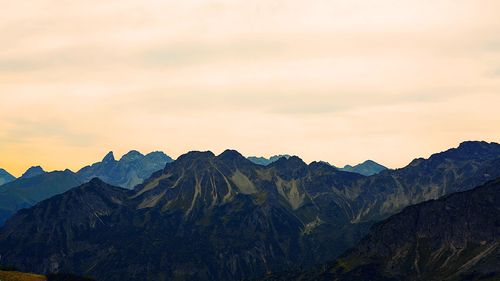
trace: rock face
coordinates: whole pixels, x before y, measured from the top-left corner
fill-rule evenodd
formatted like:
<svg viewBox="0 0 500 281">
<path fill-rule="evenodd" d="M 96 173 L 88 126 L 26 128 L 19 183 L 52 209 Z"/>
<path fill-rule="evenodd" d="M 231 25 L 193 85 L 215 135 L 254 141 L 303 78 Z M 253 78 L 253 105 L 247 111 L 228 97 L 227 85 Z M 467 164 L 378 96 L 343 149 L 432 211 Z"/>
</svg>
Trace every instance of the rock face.
<svg viewBox="0 0 500 281">
<path fill-rule="evenodd" d="M 334 259 L 347 249 L 355 245 L 373 223 L 401 211 L 404 207 L 451 193 L 470 189 L 500 175 L 500 145 L 494 143 L 473 142 L 462 144 L 457 148 L 433 155 L 428 160 L 418 159 L 403 169 L 386 171 L 370 177 L 341 171 L 323 162 L 304 163 L 299 157 L 282 158 L 267 166 L 254 164 L 235 151 L 229 150 L 217 156 L 210 152 L 190 152 L 170 163 L 133 190 L 118 189 L 96 180 L 40 203 L 32 208 L 20 211 L 0 229 L 0 253 L 2 261 L 26 271 L 40 272 L 63 271 L 92 276 L 99 280 L 235 280 L 258 277 L 266 273 L 308 267 Z"/>
<path fill-rule="evenodd" d="M 46 173 L 41 166 L 32 166 L 24 173 L 23 174 L 20 178 L 21 179 L 25 179 L 41 175 L 45 173 Z"/>
<path fill-rule="evenodd" d="M 500 280 L 500 178 L 487 184 L 469 191 L 456 193 L 437 200 L 433 200 L 405 208 L 402 212 L 393 216 L 386 220 L 375 225 L 367 236 L 357 246 L 335 262 L 327 266 L 318 267 L 311 271 L 293 276 L 277 276 L 268 280 L 413 280 Z"/>
<path fill-rule="evenodd" d="M 369 176 L 377 174 L 383 171 L 388 169 L 388 168 L 375 162 L 376 161 L 368 160 L 355 166 L 347 165 L 343 168 L 340 168 L 340 170 L 350 172 L 358 173 L 367 176 Z"/>
<path fill-rule="evenodd" d="M 0 186 L 4 184 L 12 181 L 16 179 L 16 178 L 9 173 L 5 170 L 0 168 Z"/>
<path fill-rule="evenodd" d="M 40 201 L 61 193 L 65 192 L 71 188 L 79 186 L 82 182 L 77 175 L 67 169 L 66 171 L 60 171 L 45 173 L 37 176 L 25 178 L 20 178 L 4 185 L 0 186 L 0 226 L 19 209 L 31 207 Z"/>
<path fill-rule="evenodd" d="M 135 186 L 142 183 L 146 179 L 150 177 L 153 172 L 163 169 L 166 163 L 174 161 L 162 152 L 154 152 L 144 155 L 134 150 L 132 150 L 126 154 L 119 160 L 115 160 L 113 152 L 108 153 L 101 162 L 94 163 L 93 165 L 84 167 L 76 173 L 81 177 L 83 181 L 88 181 L 95 177 L 98 177 L 104 181 L 113 185 L 120 186 L 129 189 L 131 189 Z"/>
</svg>

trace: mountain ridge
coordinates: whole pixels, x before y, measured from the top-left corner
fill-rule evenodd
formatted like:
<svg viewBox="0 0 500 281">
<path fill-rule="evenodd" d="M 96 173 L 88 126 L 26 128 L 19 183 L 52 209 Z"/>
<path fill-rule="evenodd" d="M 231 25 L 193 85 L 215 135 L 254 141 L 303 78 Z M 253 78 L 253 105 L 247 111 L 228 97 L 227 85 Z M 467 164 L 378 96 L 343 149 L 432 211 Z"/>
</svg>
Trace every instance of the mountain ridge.
<svg viewBox="0 0 500 281">
<path fill-rule="evenodd" d="M 141 183 L 154 172 L 163 168 L 166 163 L 173 161 L 170 157 L 162 152 L 155 151 L 145 155 L 135 150 L 131 150 L 125 154 L 118 160 L 116 160 L 112 151 L 106 154 L 102 161 L 84 167 L 77 171 L 77 173 L 84 181 L 88 181 L 95 177 L 99 177 L 108 183 L 130 189 Z"/>
<path fill-rule="evenodd" d="M 327 280 L 422 280 L 498 280 L 500 273 L 498 266 L 500 259 L 500 177 L 474 189 L 450 194 L 437 200 L 431 200 L 407 207 L 401 212 L 373 226 L 367 236 L 355 247 L 345 253 L 337 260 L 326 265 L 318 266 L 312 270 L 301 273 L 285 273 L 268 276 L 262 280 L 294 280 L 298 281 Z"/>
<path fill-rule="evenodd" d="M 79 274 L 89 274 L 104 280 L 155 280 L 159 278 L 186 280 L 230 280 L 257 277 L 267 272 L 276 272 L 301 266 L 307 268 L 335 258 L 354 245 L 365 235 L 372 224 L 398 212 L 406 206 L 455 192 L 472 188 L 492 178 L 500 177 L 500 146 L 492 143 L 485 146 L 462 146 L 440 153 L 401 169 L 388 171 L 368 177 L 353 173 L 340 171 L 326 163 L 314 162 L 308 165 L 297 157 L 283 158 L 268 166 L 254 164 L 235 151 L 228 150 L 216 156 L 211 152 L 188 152 L 169 164 L 132 190 L 118 190 L 100 195 L 94 200 L 86 199 L 82 201 L 79 196 L 85 196 L 80 187 L 63 194 L 64 200 L 48 199 L 32 208 L 21 211 L 6 223 L 0 231 L 0 246 L 0 253 L 7 261 L 24 270 L 43 272 L 54 270 L 51 264 L 57 262 L 57 270 L 67 270 Z M 40 229 L 37 236 L 62 243 L 46 246 L 30 242 L 28 234 L 31 229 Z M 74 201 L 91 205 L 82 209 L 63 207 Z M 40 256 L 26 255 L 33 246 L 39 249 Z M 49 214 L 42 217 L 34 214 Z M 59 211 L 65 217 L 58 217 Z"/>
</svg>

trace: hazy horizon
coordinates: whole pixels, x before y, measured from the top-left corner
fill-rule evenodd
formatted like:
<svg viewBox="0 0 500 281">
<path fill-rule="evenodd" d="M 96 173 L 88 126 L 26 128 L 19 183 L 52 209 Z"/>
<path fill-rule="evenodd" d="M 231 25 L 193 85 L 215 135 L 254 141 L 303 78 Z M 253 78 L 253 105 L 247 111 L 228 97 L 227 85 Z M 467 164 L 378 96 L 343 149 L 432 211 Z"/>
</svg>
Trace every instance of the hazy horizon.
<svg viewBox="0 0 500 281">
<path fill-rule="evenodd" d="M 392 168 L 405 166 L 413 159 L 454 147 L 466 140 L 500 141 L 500 115 L 498 108 L 500 101 L 500 2 L 491 0 L 469 1 L 440 0 L 431 2 L 382 0 L 378 1 L 251 1 L 112 1 L 58 2 L 55 6 L 50 0 L 36 0 L 23 3 L 3 2 L 0 22 L 0 167 L 19 177 L 29 166 L 40 165 L 47 170 L 76 169 L 100 160 L 109 150 L 121 155 L 132 149 L 144 152 L 160 150 L 175 158 L 189 150 L 210 150 L 217 154 L 228 148 L 235 149 L 244 155 L 268 156 L 285 153 L 297 155 L 306 161 L 323 160 L 339 167 L 371 159 Z"/>
</svg>

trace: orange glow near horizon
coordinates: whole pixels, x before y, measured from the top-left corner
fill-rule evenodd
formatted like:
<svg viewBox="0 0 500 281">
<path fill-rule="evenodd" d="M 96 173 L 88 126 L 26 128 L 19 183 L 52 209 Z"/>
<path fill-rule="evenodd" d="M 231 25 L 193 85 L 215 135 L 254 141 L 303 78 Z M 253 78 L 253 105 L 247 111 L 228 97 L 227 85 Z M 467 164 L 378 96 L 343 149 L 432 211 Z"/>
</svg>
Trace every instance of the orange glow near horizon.
<svg viewBox="0 0 500 281">
<path fill-rule="evenodd" d="M 425 157 L 468 140 L 500 141 L 500 16 L 500 2 L 492 0 L 467 1 L 463 0 L 411 1 L 375 0 L 287 1 L 117 1 L 63 1 L 35 0 L 21 3 L 14 1 L 3 3 L 0 26 L 0 167 L 18 176 L 31 165 L 40 165 L 49 170 L 69 168 L 73 170 L 100 160 L 111 149 L 117 157 L 134 148 L 144 153 L 160 149 L 174 158 L 190 150 L 210 150 L 217 154 L 228 148 L 236 149 L 246 156 L 268 156 L 285 153 L 298 155 L 306 161 L 323 160 L 338 166 L 358 163 L 370 158 L 389 167 L 402 167 L 417 157 Z"/>
</svg>

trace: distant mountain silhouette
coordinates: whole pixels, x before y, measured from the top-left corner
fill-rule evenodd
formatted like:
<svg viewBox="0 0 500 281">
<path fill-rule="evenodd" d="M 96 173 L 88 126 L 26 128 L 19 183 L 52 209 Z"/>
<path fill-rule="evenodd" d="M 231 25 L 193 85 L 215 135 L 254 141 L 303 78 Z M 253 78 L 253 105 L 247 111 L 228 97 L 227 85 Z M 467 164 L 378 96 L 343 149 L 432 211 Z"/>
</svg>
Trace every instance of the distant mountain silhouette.
<svg viewBox="0 0 500 281">
<path fill-rule="evenodd" d="M 288 158 L 291 156 L 287 154 L 282 154 L 284 155 L 276 155 L 269 158 L 270 159 L 263 157 L 259 157 L 253 156 L 247 157 L 247 159 L 256 164 L 266 166 L 276 161 L 281 158 Z"/>
<path fill-rule="evenodd" d="M 362 175 L 369 176 L 376 174 L 384 170 L 387 170 L 387 167 L 379 164 L 372 160 L 368 160 L 364 162 L 354 166 L 347 165 L 343 168 L 336 168 L 342 171 L 357 173 Z M 252 156 L 246 158 L 256 164 L 267 166 L 275 162 L 281 158 L 288 158 L 292 156 L 285 154 L 283 155 L 276 155 L 269 158 Z M 323 162 L 326 163 L 328 162 Z"/>
<path fill-rule="evenodd" d="M 25 178 L 20 178 L 6 184 L 0 186 L 0 225 L 4 223 L 4 221 L 14 214 L 17 210 L 30 207 L 42 200 L 49 198 L 57 194 L 65 192 L 71 188 L 79 185 L 83 182 L 77 175 L 67 169 L 66 171 L 58 171 L 40 174 L 41 175 Z"/>
<path fill-rule="evenodd" d="M 76 174 L 69 170 L 46 173 L 40 166 L 32 167 L 25 172 L 23 176 L 8 183 L 0 187 L 0 226 L 18 210 L 22 208 L 28 208 L 43 200 L 64 192 L 85 182 L 95 177 L 99 177 L 116 185 L 127 188 L 131 188 L 136 184 L 140 184 L 154 172 L 163 169 L 166 163 L 173 160 L 161 152 L 153 152 L 145 156 L 136 151 L 131 151 L 126 154 L 118 161 L 115 160 L 112 152 L 108 153 L 103 161 L 83 168 Z"/>
<path fill-rule="evenodd" d="M 433 200 L 408 207 L 401 212 L 375 225 L 370 232 L 359 244 L 336 261 L 328 265 L 318 266 L 312 270 L 296 274 L 277 274 L 263 279 L 266 280 L 299 280 L 303 281 L 336 280 L 394 280 L 425 281 L 456 280 L 500 280 L 500 178 L 483 186 L 468 191 L 456 193 L 437 200 Z"/>
<path fill-rule="evenodd" d="M 144 155 L 137 151 L 133 150 L 125 154 L 118 162 L 114 157 L 113 152 L 109 152 L 102 161 L 83 168 L 76 173 L 86 182 L 95 177 L 98 177 L 110 184 L 130 189 L 141 183 L 146 179 L 150 177 L 152 173 L 164 168 L 165 164 L 174 161 L 162 152 L 154 152 Z"/>
<path fill-rule="evenodd" d="M 217 156 L 210 152 L 191 152 L 181 156 L 131 191 L 111 186 L 97 179 L 44 201 L 29 209 L 21 210 L 0 229 L 0 250 L 2 261 L 26 271 L 40 272 L 63 271 L 93 276 L 98 280 L 233 280 L 256 278 L 268 272 L 276 272 L 309 267 L 332 260 L 354 245 L 367 233 L 370 226 L 400 211 L 406 206 L 441 197 L 451 193 L 468 190 L 500 176 L 500 145 L 496 143 L 476 142 L 465 142 L 458 147 L 433 155 L 428 159 L 416 159 L 405 168 L 387 171 L 370 177 L 338 170 L 322 162 L 305 163 L 298 157 L 281 158 L 268 166 L 254 164 L 234 150 L 228 150 Z"/>
<path fill-rule="evenodd" d="M 41 166 L 33 166 L 28 169 L 28 170 L 24 172 L 20 178 L 21 179 L 25 179 L 41 175 L 45 173 L 46 173 Z"/>
<path fill-rule="evenodd" d="M 374 161 L 370 160 L 368 160 L 364 162 L 356 165 L 355 166 L 347 165 L 343 168 L 339 168 L 340 170 L 350 172 L 358 173 L 367 176 L 369 176 L 380 173 L 380 172 L 388 169 L 384 166 L 379 164 Z"/>
<path fill-rule="evenodd" d="M 12 181 L 16 179 L 16 178 L 9 173 L 5 170 L 0 168 L 0 186 L 4 184 Z"/>
</svg>

